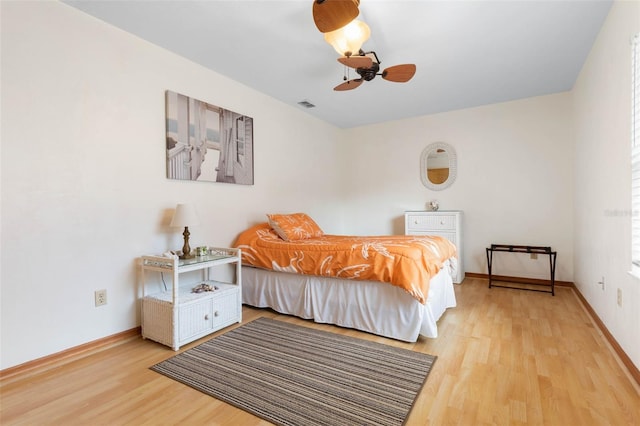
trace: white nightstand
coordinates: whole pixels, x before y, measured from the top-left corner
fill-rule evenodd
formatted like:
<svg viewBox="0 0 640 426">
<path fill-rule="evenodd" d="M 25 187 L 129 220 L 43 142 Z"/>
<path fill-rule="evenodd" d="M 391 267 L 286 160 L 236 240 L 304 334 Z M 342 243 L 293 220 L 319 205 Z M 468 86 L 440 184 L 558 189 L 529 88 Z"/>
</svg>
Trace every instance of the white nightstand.
<svg viewBox="0 0 640 426">
<path fill-rule="evenodd" d="M 463 264 L 462 223 L 463 211 L 405 211 L 405 235 L 432 235 L 444 237 L 456 245 L 458 256 L 458 267 L 456 275 L 453 279 L 454 283 L 460 284 L 464 279 L 465 276 Z"/>
<path fill-rule="evenodd" d="M 239 249 L 223 248 L 209 248 L 209 254 L 188 259 L 182 259 L 159 256 L 142 256 L 141 261 L 141 278 L 143 291 L 142 308 L 142 337 L 150 339 L 169 346 L 174 350 L 178 350 L 181 346 L 242 320 L 241 261 L 241 253 Z M 147 295 L 146 275 L 153 271 L 171 276 L 171 287 L 164 291 Z M 235 263 L 235 282 L 229 283 L 209 280 L 209 269 L 217 266 Z M 203 280 L 181 284 L 179 276 L 183 273 L 202 270 Z M 217 288 L 211 292 L 192 293 L 192 288 L 200 283 L 206 283 Z"/>
</svg>

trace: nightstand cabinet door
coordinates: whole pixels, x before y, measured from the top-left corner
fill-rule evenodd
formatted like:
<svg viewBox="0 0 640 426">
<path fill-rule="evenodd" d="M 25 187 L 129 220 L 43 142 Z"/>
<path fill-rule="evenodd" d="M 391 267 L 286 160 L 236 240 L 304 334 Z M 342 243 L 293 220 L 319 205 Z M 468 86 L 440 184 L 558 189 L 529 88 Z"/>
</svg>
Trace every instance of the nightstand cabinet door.
<svg viewBox="0 0 640 426">
<path fill-rule="evenodd" d="M 238 291 L 234 292 L 228 292 L 219 296 L 213 300 L 212 315 L 212 327 L 216 330 L 220 329 L 237 321 L 240 314 L 241 305 L 237 303 L 238 295 Z"/>
<path fill-rule="evenodd" d="M 201 302 L 181 307 L 179 314 L 179 335 L 180 341 L 190 341 L 193 337 L 206 334 L 212 329 L 213 319 L 213 307 L 211 299 L 206 299 Z"/>
<path fill-rule="evenodd" d="M 462 221 L 463 211 L 407 211 L 405 214 L 405 235 L 433 235 L 443 237 L 449 240 L 456 246 L 458 254 L 458 266 L 456 274 L 453 278 L 454 283 L 461 283 L 464 279 L 462 232 Z"/>
</svg>

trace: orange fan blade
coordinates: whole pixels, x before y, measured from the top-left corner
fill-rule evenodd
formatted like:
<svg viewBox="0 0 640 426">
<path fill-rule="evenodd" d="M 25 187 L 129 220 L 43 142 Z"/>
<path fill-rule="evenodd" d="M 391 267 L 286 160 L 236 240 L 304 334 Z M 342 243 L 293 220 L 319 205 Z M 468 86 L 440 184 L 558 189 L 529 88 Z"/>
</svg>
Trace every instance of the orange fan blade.
<svg viewBox="0 0 640 426">
<path fill-rule="evenodd" d="M 383 71 L 382 76 L 386 80 L 394 82 L 406 82 L 410 80 L 415 74 L 416 70 L 416 64 L 401 64 L 403 65 L 398 65 L 387 68 Z"/>
<path fill-rule="evenodd" d="M 346 66 L 357 69 L 358 68 L 364 68 L 369 69 L 373 64 L 372 58 L 365 56 L 344 56 L 337 59 L 340 63 Z"/>
<path fill-rule="evenodd" d="M 314 21 L 320 32 L 325 33 L 333 31 L 343 27 L 353 20 L 358 16 L 359 12 L 358 8 L 359 4 L 359 0 L 314 0 L 312 10 Z"/>
<path fill-rule="evenodd" d="M 347 81 L 335 87 L 334 86 L 334 91 L 343 91 L 355 89 L 361 85 L 363 81 L 363 79 L 354 79 Z"/>
</svg>

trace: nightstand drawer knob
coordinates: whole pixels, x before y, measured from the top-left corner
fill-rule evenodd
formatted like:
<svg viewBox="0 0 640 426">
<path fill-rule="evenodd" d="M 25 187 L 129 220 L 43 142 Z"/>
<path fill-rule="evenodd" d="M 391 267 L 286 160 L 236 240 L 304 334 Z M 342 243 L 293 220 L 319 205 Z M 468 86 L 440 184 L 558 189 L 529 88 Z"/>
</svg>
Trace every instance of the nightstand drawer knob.
<svg viewBox="0 0 640 426">
<path fill-rule="evenodd" d="M 215 317 L 218 317 L 219 316 L 219 312 L 217 311 L 215 311 L 214 314 Z"/>
<path fill-rule="evenodd" d="M 204 320 L 209 320 L 209 316 L 207 313 L 204 317 Z"/>
</svg>

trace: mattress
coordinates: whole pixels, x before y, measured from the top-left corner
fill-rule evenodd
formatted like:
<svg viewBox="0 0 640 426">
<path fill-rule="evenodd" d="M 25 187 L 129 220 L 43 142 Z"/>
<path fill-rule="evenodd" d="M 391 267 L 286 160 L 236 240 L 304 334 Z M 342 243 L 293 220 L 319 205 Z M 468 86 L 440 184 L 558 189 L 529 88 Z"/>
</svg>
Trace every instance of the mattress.
<svg viewBox="0 0 640 426">
<path fill-rule="evenodd" d="M 243 265 L 242 299 L 244 304 L 262 308 L 270 308 L 278 312 L 291 315 L 321 323 L 327 323 L 359 330 L 390 338 L 414 343 L 420 335 L 431 338 L 438 337 L 437 322 L 446 310 L 456 306 L 456 299 L 448 264 L 431 278 L 426 303 L 422 304 L 401 288 L 376 281 L 347 279 L 296 274 L 278 271 L 271 271 Z"/>
</svg>

